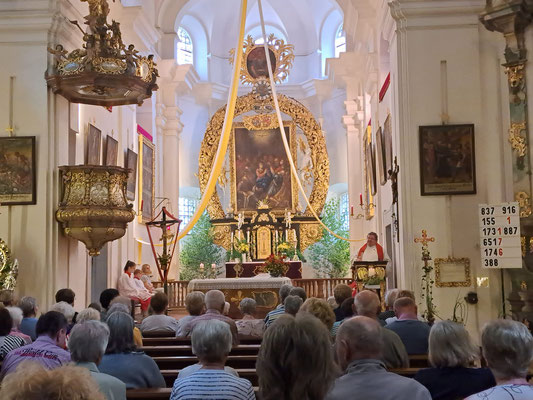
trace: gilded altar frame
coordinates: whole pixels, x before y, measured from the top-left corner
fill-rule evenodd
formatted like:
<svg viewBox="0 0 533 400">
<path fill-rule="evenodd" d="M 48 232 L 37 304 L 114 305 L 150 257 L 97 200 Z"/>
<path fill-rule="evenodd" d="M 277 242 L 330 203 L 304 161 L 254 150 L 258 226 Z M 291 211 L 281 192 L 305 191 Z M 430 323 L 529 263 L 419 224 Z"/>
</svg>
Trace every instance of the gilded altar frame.
<svg viewBox="0 0 533 400">
<path fill-rule="evenodd" d="M 237 208 L 237 194 L 236 171 L 236 153 L 235 130 L 240 128 L 248 130 L 250 132 L 262 130 L 280 129 L 276 120 L 273 125 L 267 126 L 260 126 L 254 125 L 246 121 L 243 123 L 237 122 L 232 125 L 232 135 L 230 143 L 230 168 L 231 190 L 231 205 L 235 215 L 242 211 Z M 289 128 L 288 140 L 292 157 L 295 163 L 297 163 L 296 131 L 296 127 L 294 123 L 290 121 L 283 121 L 284 128 Z M 294 213 L 298 204 L 298 187 L 293 174 L 290 170 L 289 171 L 291 182 L 291 204 L 290 211 Z M 286 211 L 286 208 L 280 209 L 272 208 L 272 210 L 276 216 L 284 215 Z M 250 216 L 255 212 L 249 210 L 244 212 L 245 216 Z M 287 162 L 286 168 L 290 168 Z M 285 157 L 285 150 L 283 150 L 283 154 Z"/>
</svg>

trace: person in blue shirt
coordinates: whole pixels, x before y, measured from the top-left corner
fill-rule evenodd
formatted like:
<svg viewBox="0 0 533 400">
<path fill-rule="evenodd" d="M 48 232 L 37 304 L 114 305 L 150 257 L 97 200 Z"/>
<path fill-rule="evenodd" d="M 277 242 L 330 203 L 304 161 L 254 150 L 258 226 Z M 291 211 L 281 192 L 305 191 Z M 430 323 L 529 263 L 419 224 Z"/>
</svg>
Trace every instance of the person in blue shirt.
<svg viewBox="0 0 533 400">
<path fill-rule="evenodd" d="M 399 297 L 394 304 L 394 309 L 398 319 L 384 327 L 391 330 L 397 334 L 404 344 L 408 355 L 421 354 L 427 354 L 428 350 L 428 341 L 430 329 L 428 324 L 417 319 L 417 307 L 415 302 L 412 298 L 406 297 Z"/>
<path fill-rule="evenodd" d="M 37 339 L 36 333 L 36 325 L 38 320 L 36 316 L 38 312 L 38 307 L 36 299 L 33 297 L 27 296 L 22 298 L 19 302 L 19 306 L 23 313 L 23 318 L 20 325 L 19 330 L 26 335 L 30 336 L 33 342 Z"/>
</svg>

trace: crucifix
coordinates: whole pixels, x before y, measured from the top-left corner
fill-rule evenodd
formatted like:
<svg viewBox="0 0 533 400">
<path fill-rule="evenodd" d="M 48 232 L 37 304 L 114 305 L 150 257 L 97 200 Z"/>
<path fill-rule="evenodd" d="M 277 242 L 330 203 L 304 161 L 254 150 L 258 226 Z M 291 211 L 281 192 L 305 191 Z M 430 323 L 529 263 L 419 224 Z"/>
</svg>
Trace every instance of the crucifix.
<svg viewBox="0 0 533 400">
<path fill-rule="evenodd" d="M 176 238 L 172 244 L 171 240 L 175 235 L 170 230 L 173 225 L 177 224 L 177 232 L 179 231 L 179 227 L 182 221 L 177 219 L 168 212 L 164 206 L 159 214 L 163 214 L 161 220 L 157 221 L 155 219 L 146 223 L 149 238 L 158 271 L 163 284 L 165 294 L 168 294 L 168 283 L 167 283 L 170 266 L 176 245 L 178 241 Z M 162 242 L 162 251 L 161 255 L 157 255 L 150 231 L 149 226 L 154 226 L 159 227 L 162 231 L 162 235 L 160 239 Z M 173 244 L 171 252 L 169 252 L 169 246 Z M 167 219 L 168 215 L 171 219 Z"/>
<path fill-rule="evenodd" d="M 422 288 L 423 290 L 422 297 L 425 297 L 426 307 L 426 318 L 429 324 L 432 325 L 435 319 L 435 305 L 433 304 L 432 289 L 434 282 L 431 275 L 433 268 L 430 263 L 431 257 L 428 247 L 428 243 L 435 242 L 435 237 L 428 237 L 426 230 L 422 230 L 422 236 L 414 239 L 414 242 L 422 244 L 422 259 L 424 262 L 422 280 Z"/>
</svg>

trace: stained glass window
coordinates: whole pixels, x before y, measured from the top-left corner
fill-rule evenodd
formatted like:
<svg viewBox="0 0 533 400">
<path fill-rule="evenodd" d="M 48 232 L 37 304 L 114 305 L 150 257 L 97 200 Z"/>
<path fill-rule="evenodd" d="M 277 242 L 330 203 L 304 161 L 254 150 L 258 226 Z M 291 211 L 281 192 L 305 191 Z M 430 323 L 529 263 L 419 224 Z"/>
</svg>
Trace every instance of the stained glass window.
<svg viewBox="0 0 533 400">
<path fill-rule="evenodd" d="M 188 32 L 183 28 L 179 27 L 177 34 L 178 34 L 177 55 L 177 62 L 179 65 L 188 64 L 193 64 L 193 46 L 191 38 Z"/>
<path fill-rule="evenodd" d="M 343 24 L 341 24 L 337 30 L 335 37 L 335 58 L 339 57 L 340 53 L 346 51 L 346 38 L 345 33 L 343 30 Z"/>
</svg>

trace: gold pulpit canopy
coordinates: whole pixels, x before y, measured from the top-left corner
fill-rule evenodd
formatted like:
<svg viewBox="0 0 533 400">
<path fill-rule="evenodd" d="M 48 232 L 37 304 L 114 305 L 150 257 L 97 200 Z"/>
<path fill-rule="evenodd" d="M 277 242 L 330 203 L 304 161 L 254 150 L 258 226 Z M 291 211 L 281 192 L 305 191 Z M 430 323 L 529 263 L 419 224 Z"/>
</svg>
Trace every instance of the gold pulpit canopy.
<svg viewBox="0 0 533 400">
<path fill-rule="evenodd" d="M 300 180 L 308 194 L 312 208 L 319 214 L 323 209 L 329 187 L 329 162 L 325 139 L 320 126 L 310 111 L 298 101 L 283 95 L 277 95 L 291 155 L 299 171 L 298 178 L 291 173 L 287 155 L 280 139 L 281 133 L 276 115 L 272 113 L 274 107 L 269 80 L 264 45 L 255 44 L 252 38 L 248 36 L 243 47 L 243 59 L 241 67 L 241 82 L 253 86 L 252 92 L 237 98 L 227 167 L 222 173 L 218 182 L 220 192 L 229 192 L 229 202 L 224 194 L 224 207 L 217 191 L 211 197 L 207 210 L 214 223 L 214 242 L 230 250 L 232 235 L 239 233 L 237 215 L 245 216 L 245 229 L 256 241 L 254 258 L 262 260 L 267 248 L 276 243 L 275 232 L 296 241 L 301 251 L 321 238 L 323 230 L 309 209 L 301 210 L 296 179 Z M 225 114 L 225 106 L 216 111 L 210 120 L 201 145 L 198 176 L 201 192 L 205 191 L 219 142 Z M 275 82 L 280 83 L 287 77 L 294 58 L 292 46 L 270 34 L 267 41 Z M 282 220 L 289 211 L 293 225 L 287 235 Z"/>
</svg>

